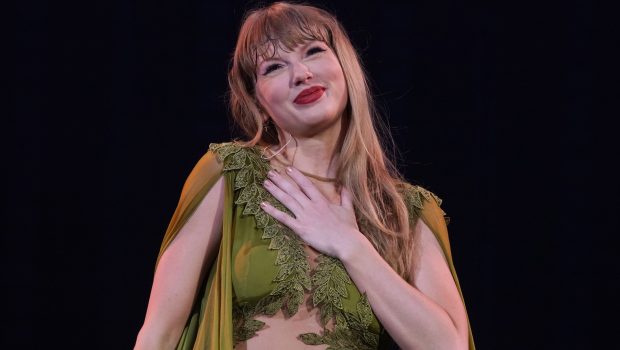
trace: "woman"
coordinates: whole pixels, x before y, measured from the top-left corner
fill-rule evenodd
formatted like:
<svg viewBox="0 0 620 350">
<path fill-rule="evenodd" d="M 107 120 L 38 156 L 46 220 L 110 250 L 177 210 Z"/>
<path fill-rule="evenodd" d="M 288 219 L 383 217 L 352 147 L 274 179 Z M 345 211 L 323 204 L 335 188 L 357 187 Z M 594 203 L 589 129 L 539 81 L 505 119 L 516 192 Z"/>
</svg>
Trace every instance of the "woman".
<svg viewBox="0 0 620 350">
<path fill-rule="evenodd" d="M 241 28 L 229 75 L 231 114 L 249 138 L 249 142 L 213 144 L 189 175 L 161 248 L 145 321 L 137 340 L 136 349 L 293 349 L 373 349 L 389 347 L 393 341 L 402 349 L 474 349 L 473 341 L 450 253 L 447 232 L 439 198 L 423 188 L 405 183 L 387 160 L 374 128 L 372 102 L 360 62 L 344 30 L 332 15 L 311 6 L 276 3 L 249 13 Z"/>
</svg>

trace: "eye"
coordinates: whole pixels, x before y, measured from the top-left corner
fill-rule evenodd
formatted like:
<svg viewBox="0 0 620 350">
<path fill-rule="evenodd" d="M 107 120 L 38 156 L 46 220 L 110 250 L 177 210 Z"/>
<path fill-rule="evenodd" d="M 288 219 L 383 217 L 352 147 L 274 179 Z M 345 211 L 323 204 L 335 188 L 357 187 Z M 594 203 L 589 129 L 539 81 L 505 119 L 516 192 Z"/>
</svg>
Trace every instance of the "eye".
<svg viewBox="0 0 620 350">
<path fill-rule="evenodd" d="M 307 51 L 307 55 L 309 56 L 317 53 L 326 51 L 325 49 L 319 46 L 314 46 Z"/>
<path fill-rule="evenodd" d="M 282 65 L 280 64 L 271 64 L 266 68 L 264 73 L 262 74 L 265 75 L 266 75 L 282 67 Z"/>
</svg>

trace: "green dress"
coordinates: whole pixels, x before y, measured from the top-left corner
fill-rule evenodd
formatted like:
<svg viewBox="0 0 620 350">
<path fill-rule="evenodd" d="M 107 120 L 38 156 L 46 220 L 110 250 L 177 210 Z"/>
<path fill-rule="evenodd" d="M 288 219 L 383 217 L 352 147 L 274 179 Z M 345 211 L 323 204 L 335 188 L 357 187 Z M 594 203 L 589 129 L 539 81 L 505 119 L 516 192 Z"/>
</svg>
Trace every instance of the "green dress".
<svg viewBox="0 0 620 350">
<path fill-rule="evenodd" d="M 193 307 L 177 347 L 178 350 L 199 349 L 232 349 L 236 343 L 253 337 L 265 324 L 253 318 L 258 315 L 273 315 L 281 309 L 285 316 L 295 315 L 306 294 L 311 294 L 312 304 L 320 310 L 320 319 L 324 329 L 321 334 L 310 333 L 300 334 L 298 338 L 307 345 L 328 344 L 330 349 L 380 349 L 385 337 L 389 337 L 375 316 L 364 294 L 360 293 L 339 260 L 325 255 L 319 255 L 316 268 L 311 269 L 304 251 L 304 244 L 295 233 L 266 214 L 260 207 L 261 201 L 266 201 L 283 211 L 289 211 L 264 189 L 262 184 L 270 167 L 269 162 L 260 158 L 260 147 L 243 147 L 234 143 L 210 144 L 209 150 L 198 162 L 184 184 L 179 202 L 167 229 L 159 254 L 159 258 L 221 175 L 225 178 L 222 235 L 218 254 L 210 269 L 205 282 L 199 287 Z M 403 184 L 401 191 L 409 210 L 411 225 L 420 217 L 436 236 L 442 248 L 458 289 L 461 292 L 451 255 L 444 213 L 440 208 L 441 200 L 431 192 L 418 186 Z M 470 350 L 475 348 L 470 328 L 469 333 Z M 325 326 L 331 321 L 334 325 L 331 330 Z"/>
</svg>

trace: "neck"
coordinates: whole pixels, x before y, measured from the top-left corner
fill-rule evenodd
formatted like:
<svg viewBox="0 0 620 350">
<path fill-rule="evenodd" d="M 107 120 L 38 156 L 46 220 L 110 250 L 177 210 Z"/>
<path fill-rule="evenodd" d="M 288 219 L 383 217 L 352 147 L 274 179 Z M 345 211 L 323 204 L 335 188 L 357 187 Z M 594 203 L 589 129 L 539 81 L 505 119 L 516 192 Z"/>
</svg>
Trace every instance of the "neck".
<svg viewBox="0 0 620 350">
<path fill-rule="evenodd" d="M 341 118 L 334 126 L 319 134 L 313 135 L 312 137 L 296 136 L 285 148 L 284 156 L 292 165 L 300 170 L 319 176 L 327 178 L 335 178 L 337 174 L 339 151 L 342 143 L 343 133 L 342 123 L 344 118 Z M 282 147 L 292 136 L 286 133 L 280 137 L 281 141 L 279 147 Z"/>
</svg>

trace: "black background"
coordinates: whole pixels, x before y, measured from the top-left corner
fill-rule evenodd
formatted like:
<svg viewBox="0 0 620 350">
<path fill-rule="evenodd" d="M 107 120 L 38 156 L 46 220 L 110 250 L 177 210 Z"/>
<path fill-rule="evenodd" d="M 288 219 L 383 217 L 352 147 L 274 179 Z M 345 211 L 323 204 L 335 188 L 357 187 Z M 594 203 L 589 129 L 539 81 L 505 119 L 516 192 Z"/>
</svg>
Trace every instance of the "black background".
<svg viewBox="0 0 620 350">
<path fill-rule="evenodd" d="M 444 199 L 443 208 L 453 220 L 449 226 L 455 262 L 478 349 L 589 349 L 602 340 L 594 332 L 616 292 L 611 288 L 594 289 L 617 278 L 602 271 L 615 257 L 607 238 L 617 208 L 617 184 L 602 185 L 610 176 L 604 163 L 618 153 L 595 130 L 592 120 L 592 84 L 591 9 L 588 1 L 567 1 L 560 3 L 441 1 L 355 1 L 313 2 L 335 13 L 347 29 L 368 70 L 374 94 L 399 148 L 398 165 L 409 180 L 427 187 Z M 15 47 L 15 84 L 10 96 L 13 109 L 6 124 L 3 150 L 7 150 L 2 217 L 2 288 L 6 305 L 1 340 L 3 348 L 61 348 L 130 349 L 144 317 L 157 251 L 187 174 L 212 142 L 228 141 L 232 136 L 226 103 L 226 72 L 242 15 L 257 2 L 235 1 L 107 1 L 60 2 L 24 1 L 15 7 L 17 21 Z"/>
</svg>

